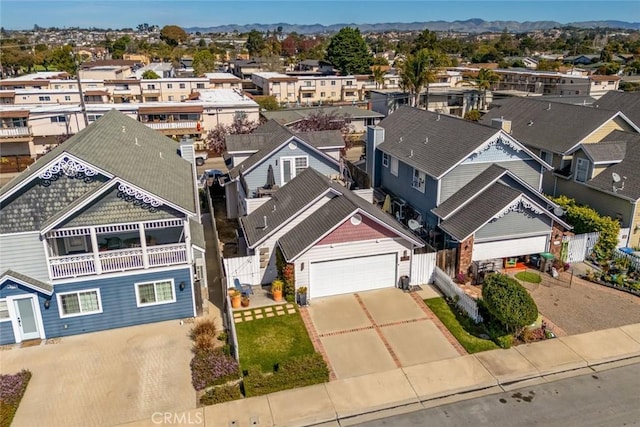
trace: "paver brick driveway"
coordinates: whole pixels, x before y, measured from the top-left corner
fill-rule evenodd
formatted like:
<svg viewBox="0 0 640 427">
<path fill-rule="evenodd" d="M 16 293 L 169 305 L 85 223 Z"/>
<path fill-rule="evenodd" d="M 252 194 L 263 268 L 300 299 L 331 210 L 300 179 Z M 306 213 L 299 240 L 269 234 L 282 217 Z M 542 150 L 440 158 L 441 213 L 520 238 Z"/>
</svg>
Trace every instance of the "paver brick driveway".
<svg viewBox="0 0 640 427">
<path fill-rule="evenodd" d="M 191 324 L 181 325 L 178 320 L 61 338 L 58 343 L 25 348 L 14 348 L 0 351 L 0 373 L 14 373 L 23 368 L 31 370 L 33 375 L 11 426 L 110 426 L 141 419 L 150 419 L 155 411 L 183 411 L 196 406 L 196 395 L 190 381 L 190 341 L 187 335 Z"/>
<path fill-rule="evenodd" d="M 306 310 L 312 325 L 312 338 L 325 354 L 337 378 L 348 378 L 428 362 L 456 357 L 462 353 L 451 342 L 452 336 L 446 336 L 434 322 L 434 317 L 419 299 L 397 289 L 393 288 L 315 299 Z"/>
</svg>

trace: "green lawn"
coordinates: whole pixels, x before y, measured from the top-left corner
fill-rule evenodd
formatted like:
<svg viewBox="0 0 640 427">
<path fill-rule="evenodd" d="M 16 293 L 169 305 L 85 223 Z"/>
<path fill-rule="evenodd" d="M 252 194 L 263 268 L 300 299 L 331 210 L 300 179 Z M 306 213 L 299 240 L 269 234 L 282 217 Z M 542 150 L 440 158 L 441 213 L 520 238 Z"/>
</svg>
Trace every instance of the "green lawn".
<svg viewBox="0 0 640 427">
<path fill-rule="evenodd" d="M 263 372 L 272 372 L 275 364 L 280 363 L 292 357 L 314 353 L 314 348 L 300 315 L 296 313 L 242 322 L 235 324 L 237 330 L 241 369 L 245 370 L 254 365 L 259 365 Z"/>
<path fill-rule="evenodd" d="M 541 282 L 541 278 L 540 274 L 533 272 L 526 271 L 522 271 L 515 274 L 515 278 L 522 281 L 532 283 L 539 283 Z"/>
<path fill-rule="evenodd" d="M 469 353 L 475 353 L 499 348 L 493 341 L 479 338 L 469 333 L 460 322 L 461 321 L 466 324 L 467 329 L 472 329 L 473 320 L 469 319 L 458 319 L 457 315 L 447 303 L 445 299 L 439 297 L 430 299 L 424 300 L 426 304 L 443 323 L 452 334 L 465 349 Z M 472 332 L 478 332 L 479 328 L 473 328 Z"/>
</svg>

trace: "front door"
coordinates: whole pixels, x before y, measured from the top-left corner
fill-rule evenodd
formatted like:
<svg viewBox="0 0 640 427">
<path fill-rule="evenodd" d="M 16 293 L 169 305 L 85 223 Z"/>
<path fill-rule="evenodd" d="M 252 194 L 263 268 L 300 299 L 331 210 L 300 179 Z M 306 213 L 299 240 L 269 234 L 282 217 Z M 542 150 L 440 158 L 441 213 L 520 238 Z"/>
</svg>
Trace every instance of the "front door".
<svg viewBox="0 0 640 427">
<path fill-rule="evenodd" d="M 16 316 L 17 328 L 20 335 L 20 341 L 40 338 L 40 333 L 36 316 L 36 310 L 33 298 L 29 297 L 28 298 L 14 299 L 14 307 Z"/>
</svg>

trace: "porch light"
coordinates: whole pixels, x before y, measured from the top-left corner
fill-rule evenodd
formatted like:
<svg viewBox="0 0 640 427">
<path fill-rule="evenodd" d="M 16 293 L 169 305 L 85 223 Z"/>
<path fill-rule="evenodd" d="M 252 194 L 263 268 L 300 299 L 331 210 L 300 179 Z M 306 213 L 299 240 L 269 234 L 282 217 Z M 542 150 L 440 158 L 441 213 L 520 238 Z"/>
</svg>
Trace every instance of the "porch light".
<svg viewBox="0 0 640 427">
<path fill-rule="evenodd" d="M 180 281 L 179 288 L 182 292 L 185 289 L 186 285 L 184 281 L 182 281 L 181 283 Z"/>
<path fill-rule="evenodd" d="M 50 307 L 51 300 L 49 299 L 48 299 L 44 301 L 44 305 L 43 303 L 45 309 L 49 309 Z"/>
</svg>

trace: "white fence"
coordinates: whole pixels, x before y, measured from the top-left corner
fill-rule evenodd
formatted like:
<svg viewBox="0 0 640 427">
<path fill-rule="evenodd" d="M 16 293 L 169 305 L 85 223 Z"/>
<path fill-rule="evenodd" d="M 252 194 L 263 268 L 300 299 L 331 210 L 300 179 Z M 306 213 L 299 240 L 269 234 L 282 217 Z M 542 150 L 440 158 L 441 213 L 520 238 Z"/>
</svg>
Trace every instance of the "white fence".
<svg viewBox="0 0 640 427">
<path fill-rule="evenodd" d="M 436 252 L 424 253 L 414 254 L 411 263 L 411 273 L 410 278 L 413 285 L 427 284 L 432 282 L 434 271 L 436 264 Z"/>
<path fill-rule="evenodd" d="M 563 256 L 563 261 L 571 263 L 584 261 L 586 259 L 591 255 L 593 248 L 598 240 L 599 236 L 599 232 L 595 232 L 591 233 L 587 233 L 570 236 L 565 236 L 563 239 L 564 244 L 567 244 L 566 257 Z M 630 228 L 621 228 L 618 237 L 618 247 L 622 247 L 626 246 Z"/>
<path fill-rule="evenodd" d="M 224 270 L 224 276 L 226 276 L 228 281 L 228 287 L 233 287 L 233 281 L 236 277 L 242 284 L 249 284 L 253 285 L 261 283 L 260 267 L 259 256 L 246 256 L 248 257 L 223 258 Z"/>
<path fill-rule="evenodd" d="M 445 272 L 438 267 L 435 267 L 434 272 L 434 282 L 438 287 L 447 297 L 452 298 L 457 297 L 457 305 L 461 308 L 477 323 L 482 322 L 482 318 L 478 311 L 478 307 L 476 301 L 468 295 L 458 286 L 453 281 Z"/>
<path fill-rule="evenodd" d="M 630 266 L 634 268 L 636 271 L 640 271 L 640 257 L 639 257 L 635 255 L 626 253 L 618 249 L 613 252 L 613 258 L 616 259 L 621 258 L 625 258 L 629 259 L 630 263 Z"/>
</svg>

